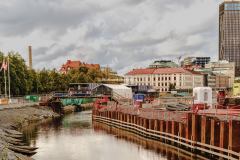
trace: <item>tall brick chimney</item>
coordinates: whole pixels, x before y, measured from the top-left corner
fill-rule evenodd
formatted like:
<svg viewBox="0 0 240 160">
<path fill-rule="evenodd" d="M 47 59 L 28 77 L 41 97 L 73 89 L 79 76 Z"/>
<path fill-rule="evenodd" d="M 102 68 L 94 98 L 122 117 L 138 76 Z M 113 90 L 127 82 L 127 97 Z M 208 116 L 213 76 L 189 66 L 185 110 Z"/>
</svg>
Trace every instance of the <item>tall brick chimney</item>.
<svg viewBox="0 0 240 160">
<path fill-rule="evenodd" d="M 29 69 L 32 69 L 32 53 L 31 46 L 29 46 Z"/>
</svg>

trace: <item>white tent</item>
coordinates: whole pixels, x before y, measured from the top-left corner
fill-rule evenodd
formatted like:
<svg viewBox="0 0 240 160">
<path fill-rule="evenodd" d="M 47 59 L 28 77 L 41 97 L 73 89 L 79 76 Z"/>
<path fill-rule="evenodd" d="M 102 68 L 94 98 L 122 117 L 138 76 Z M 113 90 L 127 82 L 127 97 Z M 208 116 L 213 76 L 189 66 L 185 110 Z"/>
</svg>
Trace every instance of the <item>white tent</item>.
<svg viewBox="0 0 240 160">
<path fill-rule="evenodd" d="M 99 88 L 100 89 L 101 87 L 101 90 L 104 85 L 104 88 L 108 91 L 110 90 L 117 94 L 116 96 L 119 95 L 123 98 L 125 98 L 132 99 L 133 95 L 132 93 L 132 89 L 123 85 L 113 84 L 103 84 L 101 85 L 96 87 L 91 91 L 101 91 L 97 89 Z M 116 99 L 118 99 L 117 96 Z M 113 95 L 114 97 L 114 94 Z"/>
</svg>

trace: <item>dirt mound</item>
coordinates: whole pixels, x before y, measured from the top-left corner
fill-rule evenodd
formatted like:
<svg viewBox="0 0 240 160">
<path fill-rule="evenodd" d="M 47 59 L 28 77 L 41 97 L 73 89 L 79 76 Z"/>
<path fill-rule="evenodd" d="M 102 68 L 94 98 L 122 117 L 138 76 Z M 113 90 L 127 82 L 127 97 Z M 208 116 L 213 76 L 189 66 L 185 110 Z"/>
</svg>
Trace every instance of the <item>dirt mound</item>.
<svg viewBox="0 0 240 160">
<path fill-rule="evenodd" d="M 164 95 L 160 97 L 162 98 L 175 97 L 183 97 L 180 95 L 175 94 L 167 93 Z"/>
</svg>

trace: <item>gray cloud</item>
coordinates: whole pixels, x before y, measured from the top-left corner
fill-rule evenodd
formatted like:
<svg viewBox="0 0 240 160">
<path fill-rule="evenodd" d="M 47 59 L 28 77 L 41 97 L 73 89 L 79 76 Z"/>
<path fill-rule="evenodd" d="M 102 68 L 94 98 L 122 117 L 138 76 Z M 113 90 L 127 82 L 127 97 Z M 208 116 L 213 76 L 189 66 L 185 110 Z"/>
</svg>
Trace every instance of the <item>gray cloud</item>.
<svg viewBox="0 0 240 160">
<path fill-rule="evenodd" d="M 224 0 L 204 0 L 200 1 L 196 0 L 188 1 L 190 0 L 154 0 L 150 1 L 144 0 L 140 0 L 99 1 L 55 0 L 33 0 L 29 1 L 17 0 L 10 0 L 8 3 L 0 2 L 0 34 L 3 38 L 1 42 L 3 50 L 10 46 L 10 40 L 21 37 L 19 44 L 25 41 L 33 43 L 33 58 L 36 69 L 43 64 L 49 65 L 44 67 L 50 68 L 63 65 L 69 57 L 74 57 L 78 60 L 89 63 L 98 63 L 102 66 L 110 65 L 114 70 L 118 70 L 121 75 L 135 67 L 142 68 L 146 67 L 155 60 L 168 59 L 177 62 L 176 56 L 186 52 L 190 55 L 200 56 L 199 54 L 206 56 L 210 56 L 217 61 L 218 47 L 218 5 Z M 190 10 L 193 12 L 193 16 L 200 14 L 205 18 L 191 24 L 184 22 L 189 22 L 190 15 L 183 17 L 177 22 L 173 22 L 174 16 Z M 198 13 L 193 11 L 203 3 L 207 5 L 212 5 L 211 10 L 206 7 L 202 9 L 205 13 Z M 189 45 L 188 42 L 189 36 L 199 35 L 201 40 Z M 33 38 L 31 35 L 36 32 L 41 35 Z M 28 57 L 26 50 L 22 51 L 23 57 Z M 21 47 L 15 45 L 17 49 L 21 50 Z M 54 62 L 57 58 L 60 62 Z M 184 27 L 179 29 L 180 25 Z M 49 44 L 44 43 L 47 40 Z M 8 43 L 5 39 L 8 39 Z"/>
</svg>

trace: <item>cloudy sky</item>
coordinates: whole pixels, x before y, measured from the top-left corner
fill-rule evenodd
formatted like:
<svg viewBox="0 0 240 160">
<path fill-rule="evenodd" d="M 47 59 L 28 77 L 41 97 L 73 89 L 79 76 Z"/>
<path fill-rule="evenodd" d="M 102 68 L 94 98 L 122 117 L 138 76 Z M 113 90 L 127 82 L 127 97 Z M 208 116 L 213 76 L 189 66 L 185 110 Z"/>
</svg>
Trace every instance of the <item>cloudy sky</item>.
<svg viewBox="0 0 240 160">
<path fill-rule="evenodd" d="M 68 60 L 78 60 L 89 63 L 100 63 L 101 66 L 109 66 L 116 70 L 122 75 L 130 71 L 134 68 L 145 68 L 150 64 L 156 60 L 172 60 L 178 62 L 176 57 L 184 53 L 189 53 L 185 56 L 211 56 L 212 61 L 218 61 L 218 11 L 219 5 L 225 0 L 103 0 L 99 1 L 93 0 L 10 0 L 6 1 L 0 1 L 0 51 L 6 53 L 9 51 L 19 52 L 28 63 L 28 46 L 32 46 L 33 58 L 33 66 L 36 70 L 45 67 L 50 69 L 55 68 L 60 69 L 61 65 Z"/>
</svg>

